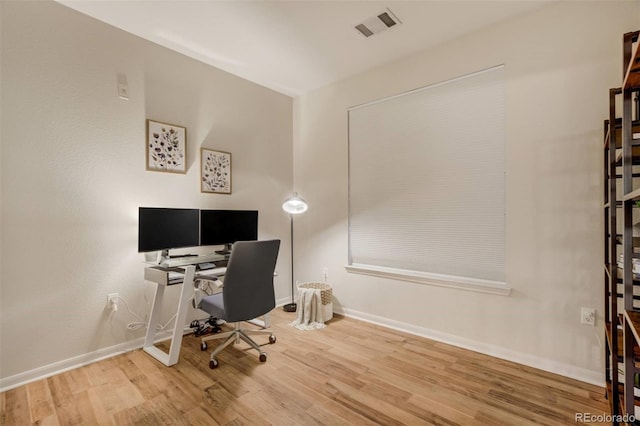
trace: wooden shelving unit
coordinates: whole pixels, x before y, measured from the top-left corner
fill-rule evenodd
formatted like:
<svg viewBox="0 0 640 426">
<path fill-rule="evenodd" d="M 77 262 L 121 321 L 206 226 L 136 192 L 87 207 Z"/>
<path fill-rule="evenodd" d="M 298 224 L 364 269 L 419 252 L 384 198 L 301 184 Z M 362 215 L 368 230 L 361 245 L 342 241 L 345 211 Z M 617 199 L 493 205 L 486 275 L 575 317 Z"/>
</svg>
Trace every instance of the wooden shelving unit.
<svg viewBox="0 0 640 426">
<path fill-rule="evenodd" d="M 604 230 L 605 252 L 604 268 L 605 272 L 605 335 L 606 339 L 605 360 L 606 390 L 612 416 L 619 416 L 623 411 L 622 403 L 624 392 L 624 388 L 619 376 L 623 365 L 623 336 L 622 319 L 619 312 L 618 302 L 623 293 L 620 288 L 623 282 L 617 266 L 618 256 L 618 249 L 624 236 L 618 233 L 618 210 L 622 208 L 623 202 L 619 199 L 618 188 L 618 182 L 623 176 L 617 171 L 622 164 L 622 119 L 616 117 L 616 97 L 623 93 L 620 88 L 610 89 L 609 98 L 609 119 L 604 121 L 604 202 L 605 224 Z"/>
<path fill-rule="evenodd" d="M 640 222 L 640 217 L 634 210 L 640 202 L 640 174 L 637 169 L 640 164 L 640 109 L 638 98 L 640 94 L 640 54 L 638 43 L 640 31 L 624 34 L 623 41 L 623 78 L 621 87 L 610 91 L 610 117 L 605 123 L 605 207 L 606 222 L 605 261 L 606 335 L 607 339 L 606 358 L 607 395 L 611 405 L 611 410 L 615 420 L 617 415 L 629 424 L 640 424 L 640 362 L 640 306 L 639 301 L 640 281 L 634 278 L 640 274 L 639 267 L 634 271 L 634 259 L 640 259 L 640 245 L 633 235 L 634 223 Z M 616 97 L 621 97 L 622 105 L 621 117 L 617 117 Z M 620 209 L 622 213 L 622 236 L 617 235 L 620 228 L 618 222 Z M 619 304 L 620 297 L 620 275 L 622 279 L 622 295 L 623 305 Z M 618 194 L 620 182 L 623 190 Z M 624 371 L 622 377 L 617 373 Z"/>
</svg>

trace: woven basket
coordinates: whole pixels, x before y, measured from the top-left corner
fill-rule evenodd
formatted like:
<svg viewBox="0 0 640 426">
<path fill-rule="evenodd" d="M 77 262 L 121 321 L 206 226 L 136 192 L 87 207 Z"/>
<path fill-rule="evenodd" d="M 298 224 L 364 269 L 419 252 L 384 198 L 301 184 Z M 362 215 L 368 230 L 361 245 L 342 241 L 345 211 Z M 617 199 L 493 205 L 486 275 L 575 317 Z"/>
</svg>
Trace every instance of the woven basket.
<svg viewBox="0 0 640 426">
<path fill-rule="evenodd" d="M 297 284 L 297 289 L 320 289 L 322 307 L 323 311 L 323 317 L 326 321 L 330 320 L 333 316 L 333 304 L 332 287 L 330 284 L 322 282 L 306 282 Z"/>
</svg>

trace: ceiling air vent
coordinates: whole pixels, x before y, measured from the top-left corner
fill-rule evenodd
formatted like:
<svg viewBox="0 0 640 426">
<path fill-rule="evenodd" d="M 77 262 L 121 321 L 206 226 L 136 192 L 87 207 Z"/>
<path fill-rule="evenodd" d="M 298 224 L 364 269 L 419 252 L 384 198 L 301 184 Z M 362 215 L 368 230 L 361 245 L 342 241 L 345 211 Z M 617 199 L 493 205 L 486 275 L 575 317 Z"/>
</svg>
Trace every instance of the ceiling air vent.
<svg viewBox="0 0 640 426">
<path fill-rule="evenodd" d="M 355 28 L 358 32 L 366 37 L 372 36 L 395 26 L 402 23 L 389 9 L 387 9 L 378 15 L 368 19 L 361 23 L 355 26 Z"/>
</svg>

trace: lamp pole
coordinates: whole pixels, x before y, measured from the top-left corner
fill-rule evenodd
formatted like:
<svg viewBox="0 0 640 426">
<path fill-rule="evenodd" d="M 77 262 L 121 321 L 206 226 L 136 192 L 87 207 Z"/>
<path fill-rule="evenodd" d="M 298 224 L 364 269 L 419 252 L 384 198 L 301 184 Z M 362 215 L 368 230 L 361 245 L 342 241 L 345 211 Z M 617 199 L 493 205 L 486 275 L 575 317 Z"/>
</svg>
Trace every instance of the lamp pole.
<svg viewBox="0 0 640 426">
<path fill-rule="evenodd" d="M 297 308 L 297 305 L 294 300 L 294 280 L 293 249 L 293 214 L 290 213 L 290 241 L 291 263 L 291 303 L 283 305 L 283 310 L 286 312 L 296 312 Z"/>
<path fill-rule="evenodd" d="M 289 214 L 290 218 L 290 238 L 291 260 L 291 303 L 283 305 L 283 310 L 287 312 L 294 312 L 297 310 L 297 306 L 294 300 L 294 283 L 293 244 L 294 237 L 293 234 L 293 215 L 303 213 L 308 209 L 308 205 L 305 200 L 300 197 L 295 192 L 292 197 L 288 198 L 282 205 L 283 210 Z"/>
</svg>

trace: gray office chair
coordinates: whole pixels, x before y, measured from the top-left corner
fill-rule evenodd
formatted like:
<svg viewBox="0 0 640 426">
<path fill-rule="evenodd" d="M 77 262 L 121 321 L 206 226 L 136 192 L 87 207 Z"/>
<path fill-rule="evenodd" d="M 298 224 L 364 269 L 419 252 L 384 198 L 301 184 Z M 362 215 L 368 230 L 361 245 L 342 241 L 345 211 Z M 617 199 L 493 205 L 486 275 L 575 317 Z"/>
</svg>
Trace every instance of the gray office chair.
<svg viewBox="0 0 640 426">
<path fill-rule="evenodd" d="M 233 343 L 238 343 L 241 339 L 259 352 L 259 360 L 264 363 L 267 358 L 266 354 L 257 343 L 252 340 L 248 335 L 269 334 L 269 343 L 275 343 L 276 338 L 271 331 L 246 329 L 240 328 L 240 323 L 259 317 L 271 311 L 275 306 L 275 298 L 273 280 L 275 267 L 281 240 L 269 240 L 267 241 L 252 241 L 236 242 L 233 246 L 224 278 L 223 292 L 200 298 L 196 291 L 196 306 L 213 317 L 235 324 L 234 330 L 204 337 L 201 343 L 201 350 L 207 350 L 207 341 L 227 338 L 211 354 L 209 367 L 213 369 L 218 367 L 217 355 L 226 347 Z"/>
</svg>

